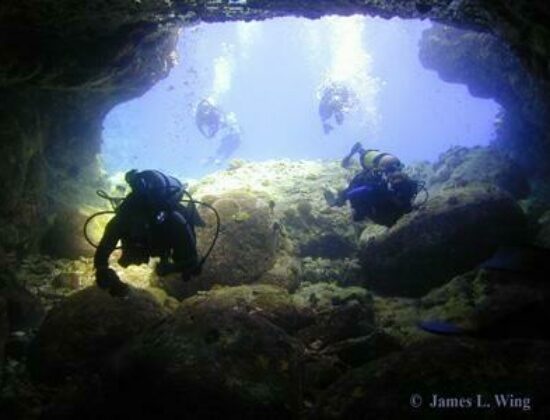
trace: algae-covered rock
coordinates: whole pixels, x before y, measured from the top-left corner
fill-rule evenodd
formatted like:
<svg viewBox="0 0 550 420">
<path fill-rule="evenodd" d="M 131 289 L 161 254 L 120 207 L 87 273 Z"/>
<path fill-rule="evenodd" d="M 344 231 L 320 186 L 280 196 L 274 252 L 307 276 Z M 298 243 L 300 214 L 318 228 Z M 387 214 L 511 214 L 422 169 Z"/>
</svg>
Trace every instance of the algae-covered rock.
<svg viewBox="0 0 550 420">
<path fill-rule="evenodd" d="M 465 410 L 471 410 L 476 419 L 488 412 L 493 417 L 497 409 L 506 416 L 518 414 L 533 414 L 538 418 L 544 418 L 550 411 L 549 401 L 550 393 L 547 383 L 547 367 L 550 362 L 550 343 L 542 341 L 518 340 L 511 341 L 487 342 L 468 339 L 438 338 L 419 343 L 402 351 L 374 361 L 351 371 L 325 391 L 316 409 L 316 418 L 331 419 L 409 418 L 413 417 L 440 419 L 442 411 L 450 408 L 432 408 L 428 405 L 435 395 L 445 398 L 471 398 L 471 408 L 455 408 L 453 412 L 462 419 Z M 495 398 L 498 394 L 505 398 L 518 397 L 520 402 L 516 407 L 498 408 Z M 491 410 L 475 406 L 478 393 L 484 401 L 491 404 Z"/>
<path fill-rule="evenodd" d="M 303 283 L 299 289 L 293 294 L 293 298 L 297 305 L 309 307 L 318 312 L 327 311 L 331 310 L 343 304 L 355 301 L 362 303 L 369 303 L 371 299 L 371 295 L 363 287 L 342 287 L 334 283 L 321 282 L 316 284 Z"/>
<path fill-rule="evenodd" d="M 302 270 L 300 278 L 302 282 L 317 283 L 336 283 L 342 287 L 358 285 L 362 285 L 361 268 L 357 259 L 343 258 L 345 259 L 331 259 L 306 257 L 302 261 Z"/>
<path fill-rule="evenodd" d="M 334 284 L 323 283 L 309 285 L 305 284 L 294 294 L 293 298 L 297 305 L 308 307 L 316 313 L 315 323 L 299 331 L 298 335 L 303 342 L 316 349 L 320 349 L 329 344 L 350 338 L 363 336 L 371 333 L 374 327 L 374 313 L 372 305 L 372 297 L 365 289 L 358 287 L 340 287 Z"/>
<path fill-rule="evenodd" d="M 305 305 L 299 305 L 286 290 L 276 286 L 264 284 L 255 284 L 232 287 L 217 287 L 207 292 L 202 292 L 197 295 L 184 300 L 181 304 L 182 307 L 197 308 L 204 310 L 213 309 L 238 309 L 248 313 L 262 316 L 288 333 L 292 333 L 314 322 L 314 313 Z"/>
<path fill-rule="evenodd" d="M 274 221 L 268 202 L 256 195 L 244 192 L 224 193 L 212 199 L 212 205 L 219 213 L 221 220 L 221 227 L 218 239 L 214 248 L 203 268 L 200 278 L 201 288 L 209 288 L 212 284 L 234 285 L 245 284 L 253 282 L 274 265 L 278 231 L 274 226 Z M 200 249 L 205 253 L 215 234 L 215 218 L 212 212 L 205 210 L 201 213 L 208 227 L 198 228 L 198 240 Z"/>
<path fill-rule="evenodd" d="M 405 347 L 431 337 L 431 335 L 425 332 L 418 327 L 418 323 L 420 318 L 417 299 L 397 297 L 389 297 L 375 296 L 373 305 L 375 316 L 376 327 L 396 340 L 401 346 Z"/>
<path fill-rule="evenodd" d="M 75 293 L 49 312 L 32 345 L 29 366 L 32 374 L 41 381 L 55 383 L 61 382 L 69 375 L 77 375 L 96 371 L 112 353 L 147 327 L 160 321 L 165 316 L 165 312 L 149 293 L 138 289 L 133 289 L 127 298 L 123 299 L 111 297 L 107 292 L 95 287 L 91 287 Z"/>
<path fill-rule="evenodd" d="M 492 254 L 500 244 L 524 243 L 527 238 L 526 220 L 520 208 L 509 195 L 495 188 L 487 187 L 467 187 L 446 190 L 431 198 L 425 206 L 405 216 L 384 233 L 364 243 L 361 252 L 361 261 L 366 278 L 366 286 L 383 294 L 402 296 L 421 296 L 431 289 L 448 281 L 454 276 L 462 272 L 469 271 Z"/>
<path fill-rule="evenodd" d="M 432 191 L 437 191 L 442 189 L 481 183 L 496 186 L 513 195 L 516 199 L 526 197 L 530 188 L 525 174 L 519 166 L 505 156 L 503 152 L 495 147 L 478 147 L 471 148 L 454 147 L 442 154 L 434 165 L 435 174 L 430 178 L 429 186 Z"/>
<path fill-rule="evenodd" d="M 288 255 L 279 255 L 273 267 L 261 276 L 257 283 L 264 284 L 268 284 L 284 288 L 290 292 L 294 291 L 300 286 L 301 272 L 301 267 L 297 258 L 294 258 Z"/>
<path fill-rule="evenodd" d="M 142 418 L 153 418 L 160 413 L 169 418 L 176 418 L 183 413 L 190 418 L 290 418 L 297 414 L 301 399 L 299 371 L 301 347 L 281 329 L 275 326 L 259 313 L 251 313 L 241 308 L 216 307 L 195 302 L 183 305 L 170 319 L 145 333 L 123 351 L 114 367 L 114 377 L 117 385 L 108 397 L 108 404 L 122 410 L 129 416 L 138 415 Z"/>
<path fill-rule="evenodd" d="M 398 340 L 381 330 L 375 330 L 368 335 L 355 338 L 351 338 L 343 340 L 326 347 L 322 352 L 325 355 L 334 355 L 347 365 L 357 367 L 375 359 L 383 357 L 395 351 L 401 350 L 401 346 Z"/>
<path fill-rule="evenodd" d="M 468 331 L 470 335 L 486 338 L 498 337 L 503 338 L 548 338 L 548 332 L 540 326 L 540 321 L 549 317 L 550 286 L 526 272 L 517 272 L 504 270 L 480 269 L 457 277 L 445 285 L 432 291 L 420 300 L 419 313 L 423 320 L 448 321 Z"/>
<path fill-rule="evenodd" d="M 301 161 L 279 160 L 263 162 L 248 162 L 230 171 L 219 172 L 203 179 L 194 187 L 198 195 L 212 203 L 212 199 L 233 190 L 245 190 L 261 196 L 266 196 L 274 217 L 284 229 L 288 239 L 294 246 L 300 256 L 305 257 L 309 256 L 335 259 L 345 257 L 357 251 L 357 239 L 359 231 L 349 223 L 349 210 L 345 208 L 328 208 L 322 192 L 328 188 L 344 188 L 351 173 L 342 168 L 338 161 Z"/>
</svg>

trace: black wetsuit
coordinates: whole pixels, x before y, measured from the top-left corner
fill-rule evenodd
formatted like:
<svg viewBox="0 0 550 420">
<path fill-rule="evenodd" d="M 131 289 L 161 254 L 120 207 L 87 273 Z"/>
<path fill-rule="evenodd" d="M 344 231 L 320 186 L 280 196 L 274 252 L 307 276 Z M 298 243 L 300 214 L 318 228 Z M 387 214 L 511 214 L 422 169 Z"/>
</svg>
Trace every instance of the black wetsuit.
<svg viewBox="0 0 550 420">
<path fill-rule="evenodd" d="M 403 174 L 404 179 L 398 183 L 390 183 L 381 173 L 365 169 L 356 175 L 351 181 L 347 188 L 339 192 L 336 200 L 333 205 L 343 206 L 348 200 L 353 210 L 353 221 L 359 221 L 368 218 L 375 223 L 386 226 L 392 226 L 402 216 L 406 213 L 412 210 L 412 200 L 416 193 L 416 182 L 407 177 Z"/>
<path fill-rule="evenodd" d="M 133 191 L 124 200 L 116 210 L 116 214 L 107 225 L 94 257 L 94 266 L 96 270 L 108 268 L 108 259 L 120 239 L 124 253 L 119 260 L 120 265 L 125 266 L 136 264 L 147 263 L 150 256 L 161 257 L 161 263 L 168 264 L 169 259 L 173 260 L 167 272 L 193 270 L 198 264 L 194 226 L 198 218 L 196 210 L 191 203 L 188 208 L 179 203 L 184 192 L 183 186 L 174 178 L 168 177 L 157 171 L 144 171 L 139 173 L 132 187 Z"/>
</svg>

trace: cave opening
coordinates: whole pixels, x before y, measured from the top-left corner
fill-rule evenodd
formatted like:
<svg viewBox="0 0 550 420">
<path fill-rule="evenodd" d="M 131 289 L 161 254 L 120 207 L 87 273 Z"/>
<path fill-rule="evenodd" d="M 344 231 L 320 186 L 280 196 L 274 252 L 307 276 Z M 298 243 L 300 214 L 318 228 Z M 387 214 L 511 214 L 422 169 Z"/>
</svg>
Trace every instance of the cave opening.
<svg viewBox="0 0 550 420">
<path fill-rule="evenodd" d="M 465 85 L 443 82 L 436 73 L 423 67 L 419 58 L 419 44 L 423 31 L 432 26 L 430 21 L 377 18 L 359 15 L 345 17 L 328 16 L 315 20 L 288 17 L 249 22 L 204 23 L 182 29 L 176 51 L 177 61 L 167 78 L 160 81 L 141 97 L 119 105 L 106 116 L 103 127 L 102 162 L 109 174 L 134 168 L 143 169 L 152 167 L 172 173 L 183 179 L 195 179 L 227 167 L 232 158 L 259 162 L 270 159 L 340 159 L 356 141 L 361 141 L 366 147 L 380 149 L 397 155 L 407 164 L 424 160 L 433 162 L 451 146 L 487 145 L 492 141 L 499 107 L 495 101 L 472 96 Z M 198 104 L 205 99 L 238 127 L 239 142 L 228 147 L 223 146 L 223 129 L 209 139 L 199 131 L 196 117 Z M 320 102 L 327 88 L 335 83 L 347 86 L 353 99 L 346 105 L 342 124 L 332 121 L 327 134 L 320 113 Z"/>
<path fill-rule="evenodd" d="M 395 1 L 153 0 L 79 2 L 60 0 L 53 2 L 0 2 L 0 31 L 9 42 L 0 42 L 0 83 L 3 87 L 0 128 L 2 190 L 0 204 L 0 418 L 102 418 L 119 412 L 137 418 L 259 418 L 405 418 L 434 407 L 416 405 L 430 395 L 470 395 L 473 388 L 500 399 L 503 383 L 514 389 L 513 404 L 498 409 L 532 411 L 537 418 L 550 411 L 546 375 L 550 363 L 548 333 L 538 325 L 549 316 L 550 290 L 546 281 L 550 248 L 549 119 L 550 33 L 546 23 L 550 10 L 540 2 Z M 185 213 L 158 208 L 133 218 L 106 264 L 96 264 L 94 247 L 81 234 L 88 221 L 90 237 L 97 244 L 117 212 L 107 195 L 124 200 L 140 189 L 128 188 L 120 176 L 130 168 L 159 170 L 189 182 L 186 190 L 197 200 L 217 209 L 221 224 L 205 204 L 196 204 L 205 225 L 198 224 L 191 240 L 207 263 L 190 277 L 164 271 L 152 232 L 175 238 L 165 222 Z M 340 161 L 355 142 L 394 154 L 405 164 L 404 175 L 427 188 L 392 226 L 380 225 L 376 205 L 366 219 L 358 220 L 350 198 L 344 206 L 332 205 L 325 192 L 340 192 L 362 173 L 358 163 L 344 169 Z M 196 125 L 197 107 L 204 99 L 218 108 L 222 127 L 237 124 L 240 142 L 225 156 L 216 155 L 226 133 L 202 131 Z M 326 88 L 343 85 L 352 92 L 340 125 L 334 117 L 324 126 L 320 106 Z M 122 295 L 106 282 L 114 276 L 128 286 Z M 139 251 L 129 267 L 122 258 L 128 250 Z M 472 402 L 465 398 L 465 408 L 478 409 Z M 380 19 L 375 16 L 433 20 Z M 289 15 L 321 19 L 306 21 Z"/>
</svg>

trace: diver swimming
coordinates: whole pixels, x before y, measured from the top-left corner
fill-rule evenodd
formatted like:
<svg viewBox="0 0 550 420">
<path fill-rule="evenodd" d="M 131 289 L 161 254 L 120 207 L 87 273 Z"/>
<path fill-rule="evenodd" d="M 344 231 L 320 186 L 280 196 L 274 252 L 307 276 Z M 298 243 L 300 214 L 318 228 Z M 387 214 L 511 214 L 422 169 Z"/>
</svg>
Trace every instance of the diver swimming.
<svg viewBox="0 0 550 420">
<path fill-rule="evenodd" d="M 344 206 L 348 200 L 352 208 L 354 221 L 360 221 L 367 218 L 378 224 L 389 227 L 396 223 L 398 219 L 413 209 L 412 204 L 418 193 L 422 190 L 426 192 L 423 183 L 412 179 L 402 171 L 403 165 L 398 158 L 388 153 L 384 153 L 374 149 L 366 149 L 358 142 L 352 148 L 349 153 L 341 162 L 342 167 L 348 168 L 354 155 L 359 153 L 359 160 L 363 170 L 355 175 L 347 187 L 336 194 L 329 190 L 324 191 L 325 198 L 329 207 Z"/>
<path fill-rule="evenodd" d="M 150 257 L 161 257 L 154 271 L 160 276 L 180 272 L 183 281 L 188 281 L 192 277 L 200 274 L 202 266 L 213 247 L 219 230 L 219 216 L 211 206 L 193 200 L 179 180 L 155 170 L 131 170 L 125 174 L 125 179 L 131 188 L 131 193 L 125 197 L 110 197 L 101 191 L 100 196 L 109 199 L 115 208 L 114 212 L 100 212 L 90 217 L 84 227 L 84 232 L 89 242 L 97 248 L 94 257 L 94 267 L 96 271 L 96 282 L 99 287 L 108 290 L 113 296 L 124 296 L 129 288 L 108 265 L 109 256 L 117 247 L 117 242 L 121 242 L 122 255 L 117 262 L 123 267 L 148 263 Z M 201 227 L 205 225 L 196 208 L 197 203 L 211 208 L 216 214 L 218 222 L 216 235 L 209 250 L 203 258 L 199 259 L 196 244 L 195 227 Z M 86 231 L 89 221 L 98 215 L 105 213 L 114 213 L 114 217 L 108 222 L 103 235 L 97 246 L 88 239 Z"/>
<path fill-rule="evenodd" d="M 216 135 L 222 126 L 224 117 L 222 111 L 214 105 L 207 99 L 203 99 L 197 106 L 195 114 L 195 123 L 198 129 L 204 137 L 211 138 Z"/>
<path fill-rule="evenodd" d="M 323 89 L 318 107 L 318 111 L 323 127 L 324 134 L 329 134 L 334 128 L 334 122 L 340 126 L 344 121 L 344 115 L 350 111 L 355 105 L 357 101 L 357 98 L 354 92 L 347 86 L 340 82 L 332 82 Z"/>
<path fill-rule="evenodd" d="M 219 144 L 214 154 L 206 159 L 204 163 L 206 165 L 215 164 L 219 165 L 231 157 L 241 144 L 241 140 L 242 130 L 238 122 L 236 115 L 232 112 L 222 114 L 218 127 L 216 130 L 217 135 L 214 137 L 219 138 Z"/>
</svg>

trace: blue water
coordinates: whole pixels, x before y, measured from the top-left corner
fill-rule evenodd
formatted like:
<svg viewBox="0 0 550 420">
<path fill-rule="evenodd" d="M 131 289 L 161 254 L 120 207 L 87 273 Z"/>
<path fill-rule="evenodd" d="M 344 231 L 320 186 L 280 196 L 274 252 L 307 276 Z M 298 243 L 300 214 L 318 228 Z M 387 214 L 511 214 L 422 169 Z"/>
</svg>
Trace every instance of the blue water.
<svg viewBox="0 0 550 420">
<path fill-rule="evenodd" d="M 471 97 L 465 86 L 446 83 L 440 80 L 435 72 L 424 69 L 418 60 L 418 44 L 422 31 L 432 25 L 427 21 L 386 20 L 368 17 L 328 18 L 313 21 L 293 18 L 285 18 L 249 23 L 206 24 L 183 30 L 177 48 L 179 62 L 167 77 L 141 97 L 118 106 L 109 113 L 104 123 L 102 158 L 108 172 L 154 168 L 186 178 L 197 178 L 224 167 L 228 162 L 206 163 L 220 144 L 220 138 L 205 139 L 195 126 L 194 110 L 200 100 L 209 97 L 226 113 L 233 112 L 242 131 L 241 145 L 231 157 L 257 161 L 282 158 L 299 159 L 341 158 L 356 141 L 393 153 L 406 163 L 422 160 L 435 160 L 439 154 L 454 145 L 485 145 L 492 140 L 498 105 L 492 101 Z M 346 115 L 345 121 L 328 135 L 324 134 L 318 113 L 319 93 L 324 81 L 344 80 L 356 90 L 360 104 Z"/>
</svg>

